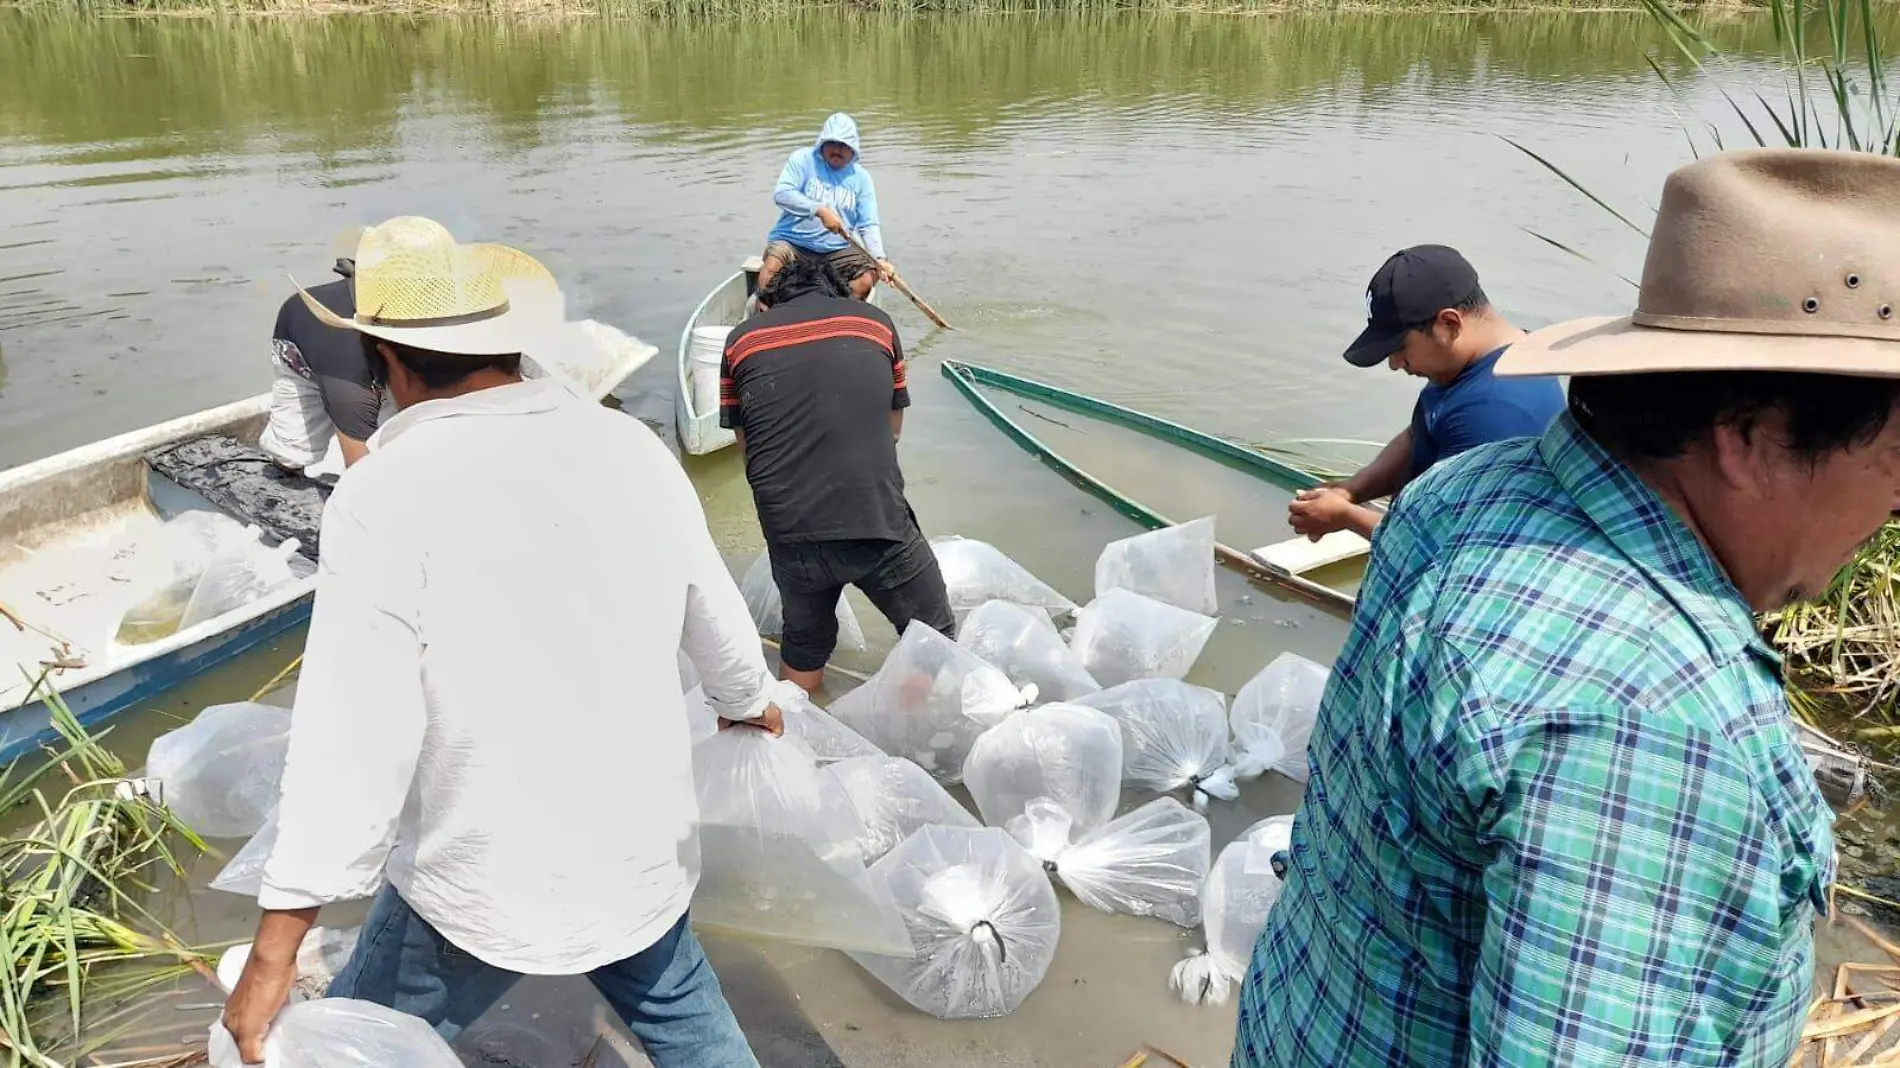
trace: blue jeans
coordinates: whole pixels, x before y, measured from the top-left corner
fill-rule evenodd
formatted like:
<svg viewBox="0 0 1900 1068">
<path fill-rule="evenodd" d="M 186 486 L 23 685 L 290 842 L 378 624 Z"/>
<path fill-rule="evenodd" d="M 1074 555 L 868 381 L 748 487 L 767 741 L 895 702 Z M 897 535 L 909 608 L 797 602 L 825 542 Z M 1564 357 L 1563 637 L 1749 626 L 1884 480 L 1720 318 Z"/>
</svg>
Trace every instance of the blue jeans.
<svg viewBox="0 0 1900 1068">
<path fill-rule="evenodd" d="M 375 900 L 351 958 L 329 987 L 328 996 L 367 1000 L 425 1020 L 447 1041 L 452 1041 L 509 990 L 521 975 L 488 964 L 456 947 L 409 907 L 394 889 L 386 886 Z M 654 944 L 636 955 L 588 972 L 591 982 L 639 1040 L 657 1068 L 758 1068 L 758 1064 L 688 923 L 684 916 Z"/>
</svg>

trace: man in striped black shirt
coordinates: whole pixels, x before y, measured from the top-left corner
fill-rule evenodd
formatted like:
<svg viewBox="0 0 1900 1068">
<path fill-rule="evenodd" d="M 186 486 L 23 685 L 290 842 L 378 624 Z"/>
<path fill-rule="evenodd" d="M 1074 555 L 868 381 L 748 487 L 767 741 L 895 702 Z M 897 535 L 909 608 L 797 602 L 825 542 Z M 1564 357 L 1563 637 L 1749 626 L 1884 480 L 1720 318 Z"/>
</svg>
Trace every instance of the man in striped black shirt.
<svg viewBox="0 0 1900 1068">
<path fill-rule="evenodd" d="M 845 286 L 827 263 L 815 259 L 788 263 L 759 295 L 762 311 L 731 331 L 722 364 L 721 425 L 736 432 L 783 607 L 782 676 L 814 692 L 836 643 L 836 603 L 846 585 L 857 585 L 900 633 L 915 619 L 953 637 L 954 621 L 940 569 L 907 501 L 896 448 L 909 398 L 902 346 L 891 318 L 875 305 L 848 297 Z"/>
</svg>

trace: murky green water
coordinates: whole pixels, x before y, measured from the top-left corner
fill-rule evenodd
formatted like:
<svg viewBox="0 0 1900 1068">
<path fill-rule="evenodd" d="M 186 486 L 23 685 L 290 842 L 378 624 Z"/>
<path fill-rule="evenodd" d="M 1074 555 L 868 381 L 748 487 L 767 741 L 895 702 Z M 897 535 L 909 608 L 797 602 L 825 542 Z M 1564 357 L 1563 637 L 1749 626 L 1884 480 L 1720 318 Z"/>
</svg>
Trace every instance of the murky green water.
<svg viewBox="0 0 1900 1068">
<path fill-rule="evenodd" d="M 777 167 L 835 109 L 855 112 L 878 183 L 892 256 L 915 287 L 962 329 L 944 334 L 890 296 L 912 351 L 915 402 L 902 447 L 914 504 L 927 529 L 993 540 L 1074 597 L 1086 599 L 1099 546 L 1136 528 L 1018 451 L 936 375 L 941 357 L 995 365 L 1240 439 L 1389 438 L 1409 413 L 1415 381 L 1345 366 L 1337 354 L 1362 321 L 1365 278 L 1394 247 L 1431 240 L 1458 245 L 1475 261 L 1496 301 L 1523 325 L 1628 308 L 1642 240 L 1504 140 L 1547 154 L 1641 223 L 1668 169 L 1690 158 L 1674 102 L 1643 61 L 1663 44 L 1642 16 L 884 19 L 829 12 L 785 23 L 520 25 L 405 19 L 47 22 L 0 10 L 0 468 L 268 388 L 267 336 L 289 272 L 308 282 L 325 277 L 333 234 L 399 212 L 432 214 L 466 238 L 509 240 L 542 255 L 569 286 L 571 306 L 659 344 L 663 354 L 620 390 L 627 408 L 670 433 L 673 346 L 692 306 L 763 241 Z M 1022 1015 L 989 1027 L 917 1021 L 833 955 L 726 945 L 714 953 L 751 1026 L 777 1044 L 768 1064 L 1116 1064 L 1144 1038 L 1207 1064 L 1224 1057 L 1232 1013 L 1165 1002 L 1165 969 L 1194 937 L 1072 908 L 1057 971 Z M 1338 619 L 1222 575 L 1223 624 L 1193 678 L 1231 692 L 1283 648 L 1330 660 L 1344 635 Z M 1128 492 L 1223 517 L 1222 538 L 1249 548 L 1273 539 L 1282 497 L 1100 441 L 1089 457 Z M 689 462 L 723 546 L 739 564 L 758 547 L 749 498 L 735 455 Z M 166 701 L 170 713 L 249 694 L 300 646 L 297 636 Z M 1216 818 L 1217 846 L 1255 817 L 1291 807 L 1288 789 L 1264 789 Z M 1706 81 L 1666 61 L 1693 111 L 1720 122 L 1720 101 Z M 1738 46 L 1767 47 L 1766 25 L 1737 21 L 1710 32 Z M 122 746 L 136 758 L 165 719 L 129 716 Z M 1551 247 L 1538 233 L 1590 254 L 1599 267 Z M 1770 79 L 1766 67 L 1741 64 L 1739 84 Z M 199 905 L 230 921 L 232 902 Z"/>
</svg>

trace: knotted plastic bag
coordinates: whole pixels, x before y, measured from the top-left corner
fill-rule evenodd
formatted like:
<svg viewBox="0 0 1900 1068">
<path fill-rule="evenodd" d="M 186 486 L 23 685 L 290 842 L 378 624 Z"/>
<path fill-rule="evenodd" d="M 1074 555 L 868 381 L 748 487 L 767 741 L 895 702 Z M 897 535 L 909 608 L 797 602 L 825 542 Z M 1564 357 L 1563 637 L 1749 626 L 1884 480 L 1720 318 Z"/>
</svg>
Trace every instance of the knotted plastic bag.
<svg viewBox="0 0 1900 1068">
<path fill-rule="evenodd" d="M 699 834 L 701 873 L 691 912 L 698 927 L 816 946 L 870 952 L 908 954 L 910 943 L 903 923 L 888 895 L 868 878 L 858 841 L 864 830 L 850 799 L 834 779 L 821 774 L 812 753 L 794 738 L 774 737 L 753 727 L 722 730 L 694 746 L 693 765 L 701 819 Z"/>
<path fill-rule="evenodd" d="M 1075 703 L 1100 710 L 1117 721 L 1122 729 L 1124 751 L 1123 780 L 1125 787 L 1164 793 L 1190 788 L 1195 808 L 1204 810 L 1211 796 L 1231 801 L 1239 796 L 1235 770 L 1230 763 L 1229 727 L 1225 697 L 1218 692 L 1174 679 L 1135 680 L 1079 699 Z"/>
<path fill-rule="evenodd" d="M 1098 597 L 1112 589 L 1125 589 L 1189 611 L 1209 616 L 1218 614 L 1214 564 L 1215 544 L 1215 518 L 1210 516 L 1115 541 L 1106 546 L 1097 561 L 1094 574 L 1095 592 Z"/>
<path fill-rule="evenodd" d="M 1071 645 L 1081 657 L 1084 666 L 1097 681 L 1107 688 L 1140 678 L 1183 678 L 1191 669 L 1218 623 L 1214 617 L 1195 613 L 1124 589 L 1111 589 L 1080 610 Z"/>
<path fill-rule="evenodd" d="M 1054 956 L 1060 933 L 1060 908 L 1050 882 L 1035 859 L 1000 829 L 927 826 L 914 833 L 872 867 L 871 876 L 897 902 L 915 949 L 901 956 L 851 955 L 859 965 L 917 1009 L 942 1019 L 994 1018 L 1014 1011 L 1042 980 Z"/>
<path fill-rule="evenodd" d="M 824 709 L 815 705 L 802 693 L 786 693 L 779 700 L 786 736 L 797 739 L 810 750 L 819 763 L 824 764 L 856 757 L 882 757 L 884 753 L 868 740 Z"/>
<path fill-rule="evenodd" d="M 1078 834 L 1105 824 L 1113 814 L 1121 790 L 1122 744 L 1120 725 L 1100 711 L 1078 705 L 1055 703 L 1018 713 L 976 739 L 965 767 L 965 782 L 986 824 L 999 828 L 1023 813 L 1032 800 L 1045 797 L 1067 811 Z"/>
<path fill-rule="evenodd" d="M 993 599 L 975 608 L 959 626 L 957 643 L 1001 670 L 1018 686 L 1036 684 L 1041 700 L 1065 701 L 1098 691 L 1101 687 L 1082 665 L 1080 657 L 1066 645 L 1045 610 Z"/>
<path fill-rule="evenodd" d="M 783 634 L 782 597 L 771 571 L 769 554 L 761 553 L 747 570 L 740 583 L 740 588 L 761 636 L 775 638 Z M 839 625 L 837 642 L 840 648 L 862 651 L 866 648 L 865 636 L 854 611 L 841 591 L 835 611 Z"/>
<path fill-rule="evenodd" d="M 985 602 L 998 600 L 1046 610 L 1051 616 L 1058 617 L 1075 612 L 1077 605 L 989 543 L 957 536 L 943 536 L 930 541 L 945 581 L 952 609 L 959 619 Z"/>
<path fill-rule="evenodd" d="M 448 1044 L 422 1019 L 362 1000 L 329 998 L 293 1003 L 276 1015 L 265 1043 L 264 1068 L 461 1068 L 461 1062 Z M 211 1068 L 243 1068 L 244 1063 L 231 1036 L 219 1020 L 211 1025 L 207 1054 Z"/>
<path fill-rule="evenodd" d="M 145 778 L 155 784 L 157 796 L 179 819 L 201 835 L 216 838 L 238 838 L 255 834 L 276 804 L 288 745 L 291 716 L 290 709 L 250 702 L 208 707 L 194 721 L 157 738 L 149 748 Z"/>
<path fill-rule="evenodd" d="M 1282 892 L 1283 882 L 1273 869 L 1272 856 L 1289 848 L 1293 815 L 1281 815 L 1258 822 L 1219 853 L 1200 893 L 1207 952 L 1191 956 L 1176 964 L 1170 975 L 1170 986 L 1184 1000 L 1194 1004 L 1225 1004 L 1234 985 L 1245 975 L 1252 952 L 1270 911 Z"/>
<path fill-rule="evenodd" d="M 1279 655 L 1241 689 L 1233 702 L 1230 719 L 1235 742 L 1237 772 L 1246 779 L 1271 769 L 1304 784 L 1308 778 L 1307 750 L 1329 675 L 1328 669 L 1289 651 Z"/>
<path fill-rule="evenodd" d="M 975 828 L 981 824 L 923 769 L 908 759 L 879 755 L 848 758 L 829 765 L 824 772 L 834 778 L 849 796 L 864 828 L 858 843 L 867 863 L 874 863 L 918 829 L 932 825 Z"/>
<path fill-rule="evenodd" d="M 1073 821 L 1062 806 L 1047 798 L 1037 798 L 1027 804 L 1024 814 L 1009 821 L 1006 829 L 1083 903 L 1106 913 L 1155 917 L 1189 928 L 1201 922 L 1199 897 L 1210 863 L 1210 830 L 1206 819 L 1172 798 L 1159 798 L 1072 841 Z"/>
<path fill-rule="evenodd" d="M 953 784 L 962 780 L 965 762 L 973 743 L 984 731 L 1035 699 L 1034 693 L 1016 689 L 1005 674 L 923 623 L 913 621 L 878 672 L 866 683 L 831 703 L 830 711 L 886 754 L 912 759 L 940 781 Z"/>
</svg>

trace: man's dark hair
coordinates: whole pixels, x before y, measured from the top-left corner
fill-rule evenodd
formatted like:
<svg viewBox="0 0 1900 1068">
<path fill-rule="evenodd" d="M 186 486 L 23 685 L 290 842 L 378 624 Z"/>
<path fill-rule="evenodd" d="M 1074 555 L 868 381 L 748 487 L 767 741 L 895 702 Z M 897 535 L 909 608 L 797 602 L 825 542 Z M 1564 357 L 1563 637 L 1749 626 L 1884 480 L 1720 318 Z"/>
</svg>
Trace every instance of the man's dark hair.
<svg viewBox="0 0 1900 1068">
<path fill-rule="evenodd" d="M 1830 454 L 1869 443 L 1884 430 L 1900 397 L 1900 381 L 1839 375 L 1778 372 L 1712 371 L 1589 376 L 1574 377 L 1569 385 L 1568 411 L 1592 438 L 1625 461 L 1657 461 L 1679 457 L 1692 446 L 1709 440 L 1717 426 L 1729 425 L 1745 435 L 1755 432 L 1762 417 L 1778 410 L 1785 421 L 1784 444 L 1811 468 Z"/>
<path fill-rule="evenodd" d="M 427 390 L 435 391 L 453 387 L 477 372 L 491 369 L 518 375 L 521 363 L 521 354 L 491 355 L 465 355 L 436 352 L 362 334 L 361 339 L 364 354 L 372 375 L 379 384 L 384 380 L 384 365 L 377 345 L 387 346 L 402 365 L 419 378 Z"/>
<path fill-rule="evenodd" d="M 844 297 L 849 290 L 828 261 L 814 256 L 802 256 L 783 265 L 771 281 L 759 294 L 760 302 L 771 308 L 812 293 L 832 297 Z"/>
</svg>

